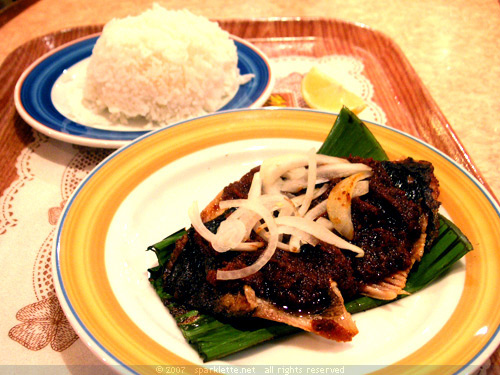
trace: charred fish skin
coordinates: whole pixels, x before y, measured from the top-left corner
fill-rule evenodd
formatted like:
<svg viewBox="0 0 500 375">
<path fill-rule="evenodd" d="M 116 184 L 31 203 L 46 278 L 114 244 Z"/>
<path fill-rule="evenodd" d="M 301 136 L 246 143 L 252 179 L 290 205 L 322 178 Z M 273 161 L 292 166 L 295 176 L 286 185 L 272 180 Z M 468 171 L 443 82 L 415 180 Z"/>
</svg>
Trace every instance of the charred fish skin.
<svg viewBox="0 0 500 375">
<path fill-rule="evenodd" d="M 278 272 L 286 263 L 285 259 L 275 260 L 265 267 L 263 271 L 241 280 L 231 281 L 215 281 L 215 270 L 232 257 L 224 254 L 217 259 L 207 262 L 205 252 L 210 250 L 202 238 L 194 230 L 190 230 L 179 242 L 183 250 L 175 255 L 175 260 L 169 264 L 164 274 L 164 284 L 169 292 L 183 305 L 191 307 L 225 321 L 231 321 L 237 324 L 250 323 L 255 319 L 263 319 L 290 325 L 336 341 L 350 341 L 358 332 L 356 325 L 345 308 L 343 298 L 335 282 L 325 277 L 307 277 L 295 275 L 298 283 L 307 282 L 313 287 L 303 291 L 296 285 L 287 289 L 283 287 L 290 280 Z M 321 270 L 309 267 L 309 275 L 322 275 Z M 275 272 L 277 273 L 273 279 L 266 277 Z M 317 304 L 311 303 L 311 299 L 316 299 Z M 308 307 L 301 308 L 301 302 Z M 324 250 L 315 249 L 321 254 Z M 304 297 L 307 301 L 299 301 Z M 286 257 L 289 253 L 282 252 Z M 257 290 L 260 296 L 255 295 Z M 294 300 L 296 305 L 292 306 Z"/>
<path fill-rule="evenodd" d="M 411 160 L 405 160 L 401 162 L 380 162 L 372 159 L 350 158 L 354 162 L 364 162 L 373 169 L 374 173 L 370 181 L 369 193 L 352 201 L 352 212 L 355 229 L 354 243 L 364 249 L 366 255 L 361 258 L 353 258 L 356 277 L 361 283 L 375 283 L 397 272 L 407 270 L 413 263 L 413 246 L 421 237 L 423 232 L 430 230 L 426 224 L 428 215 L 434 215 L 421 198 L 423 190 L 421 186 L 414 187 L 415 184 L 427 184 L 433 178 L 432 170 L 425 164 Z M 406 185 L 401 184 L 401 180 L 405 181 Z M 416 181 L 412 185 L 409 181 Z M 408 192 L 402 189 L 406 188 Z"/>
<path fill-rule="evenodd" d="M 241 280 L 221 281 L 216 279 L 216 270 L 225 266 L 241 267 L 254 261 L 258 254 L 233 252 L 221 253 L 215 252 L 208 243 L 191 228 L 177 243 L 163 277 L 165 289 L 181 304 L 210 314 L 219 319 L 232 321 L 238 324 L 258 318 L 279 322 L 297 327 L 337 341 L 350 341 L 358 332 L 354 322 L 344 306 L 342 294 L 330 276 L 340 279 L 343 285 L 350 283 L 355 288 L 355 282 L 349 271 L 349 260 L 339 249 L 325 245 L 305 248 L 302 256 L 281 251 L 259 272 Z M 223 219 L 224 215 L 206 223 L 213 232 Z M 337 264 L 337 273 L 327 272 L 327 267 Z"/>
<path fill-rule="evenodd" d="M 268 263 L 257 272 L 242 279 L 226 281 L 217 279 L 217 270 L 239 269 L 254 263 L 261 251 L 246 252 L 230 251 L 223 253 L 218 252 L 191 227 L 186 235 L 178 241 L 164 276 L 164 284 L 169 293 L 182 303 L 218 317 L 229 318 L 244 318 L 257 317 L 281 322 L 307 330 L 337 341 L 349 341 L 358 332 L 343 303 L 343 298 L 353 297 L 366 285 L 381 282 L 398 272 L 407 270 L 414 262 L 413 246 L 426 230 L 431 238 L 436 235 L 438 225 L 428 225 L 424 217 L 430 222 L 437 220 L 438 198 L 438 186 L 431 164 L 410 159 L 397 162 L 379 162 L 371 159 L 349 158 L 352 162 L 360 162 L 369 165 L 375 172 L 371 179 L 369 193 L 365 196 L 352 199 L 352 219 L 356 228 L 353 243 L 365 248 L 365 257 L 359 258 L 334 246 L 321 243 L 317 245 L 302 245 L 300 253 L 290 253 L 278 249 Z M 247 198 L 252 176 L 259 170 L 258 166 L 241 178 L 225 187 L 201 214 L 209 230 L 215 233 L 220 223 L 228 215 L 217 205 L 220 200 Z"/>
<path fill-rule="evenodd" d="M 176 243 L 176 247 L 163 275 L 165 289 L 177 300 L 188 306 L 211 313 L 220 318 L 242 318 L 251 317 L 255 307 L 250 306 L 242 297 L 242 289 L 234 283 L 226 283 L 222 289 L 216 279 L 216 270 L 223 266 L 224 262 L 230 261 L 237 253 L 219 254 L 212 249 L 209 243 L 196 233 L 194 229 L 190 228 L 187 233 Z M 205 224 L 214 232 L 226 215 L 222 215 Z"/>
<path fill-rule="evenodd" d="M 342 296 L 335 283 L 325 278 L 305 278 L 307 283 L 312 283 L 313 289 L 305 292 L 295 286 L 289 290 L 283 287 L 287 280 L 276 275 L 274 281 L 281 279 L 279 288 L 274 285 L 261 282 L 267 278 L 260 272 L 255 276 L 236 281 L 215 281 L 215 270 L 236 255 L 224 254 L 216 259 L 207 260 L 207 253 L 214 250 L 191 228 L 186 235 L 178 241 L 178 248 L 174 249 L 173 260 L 169 264 L 163 276 L 166 289 L 184 306 L 188 306 L 210 314 L 222 320 L 230 320 L 237 324 L 251 321 L 258 318 L 288 324 L 317 334 L 336 341 L 350 341 L 358 332 L 355 324 L 350 315 L 345 309 Z M 305 295 L 307 300 L 306 304 L 311 311 L 283 306 L 280 301 L 300 300 Z M 275 261 L 265 269 L 272 273 L 278 269 Z M 216 227 L 219 218 L 206 225 Z M 317 298 L 318 305 L 309 303 L 312 298 Z M 263 297 L 258 297 L 252 287 L 256 288 Z M 318 280 L 325 280 L 327 285 L 318 284 Z M 283 294 L 280 299 L 276 294 L 281 290 Z M 309 272 L 320 274 L 319 270 L 315 271 L 310 269 Z M 319 286 L 322 290 L 315 290 L 314 286 Z M 304 277 L 298 277 L 300 282 Z M 273 294 L 270 299 L 268 293 Z"/>
<path fill-rule="evenodd" d="M 318 313 L 330 306 L 334 297 L 331 292 L 331 283 L 334 278 L 348 296 L 353 296 L 357 290 L 357 285 L 352 274 L 351 260 L 337 248 L 324 244 L 316 246 L 304 245 L 300 254 L 277 250 L 275 256 L 258 272 L 241 280 L 224 281 L 216 280 L 216 270 L 227 267 L 240 268 L 252 263 L 259 256 L 257 252 L 248 253 L 230 252 L 221 254 L 213 251 L 208 243 L 198 235 L 193 229 L 189 229 L 188 233 L 179 241 L 164 275 L 164 286 L 177 299 L 198 309 L 213 311 L 228 317 L 252 314 L 252 309 L 248 306 L 243 310 L 241 306 L 235 309 L 227 305 L 230 296 L 243 295 L 245 286 L 250 286 L 258 297 L 269 301 L 285 311 L 309 314 Z M 207 227 L 214 229 L 223 218 L 219 217 L 207 223 Z"/>
<path fill-rule="evenodd" d="M 438 211 L 440 206 L 438 199 L 439 195 L 439 183 L 434 173 L 434 168 L 432 164 L 426 161 L 415 161 L 411 157 L 399 162 L 382 162 L 382 165 L 389 175 L 395 186 L 406 192 L 407 196 L 413 201 L 419 203 L 424 209 L 428 216 L 427 237 L 426 241 L 427 245 L 431 244 L 437 236 L 437 232 L 439 225 Z"/>
<path fill-rule="evenodd" d="M 392 162 L 377 162 L 370 160 L 365 161 L 376 170 L 375 177 L 370 184 L 371 193 L 356 202 L 355 217 L 358 222 L 361 216 L 365 222 L 357 233 L 358 237 L 358 245 L 362 246 L 366 251 L 364 259 L 356 260 L 356 269 L 359 273 L 359 279 L 363 284 L 360 288 L 361 294 L 377 299 L 392 300 L 400 294 L 407 294 L 404 289 L 407 277 L 414 263 L 419 261 L 424 252 L 433 242 L 437 236 L 439 224 L 438 211 L 440 204 L 438 200 L 439 194 L 439 185 L 434 173 L 433 165 L 425 161 L 415 161 L 411 157 L 403 160 Z M 388 222 L 378 228 L 376 224 L 370 231 L 366 211 L 371 212 L 365 206 L 371 207 L 372 211 L 378 208 L 387 211 L 380 217 L 389 218 Z M 379 242 L 379 246 L 372 246 L 372 241 Z M 368 230 L 368 235 L 363 237 L 363 233 Z M 373 194 L 378 197 L 373 200 Z M 384 205 L 383 201 L 391 203 Z M 364 216 L 359 214 L 365 212 Z"/>
<path fill-rule="evenodd" d="M 202 247 L 197 244 L 196 235 L 195 231 L 191 228 L 188 233 L 178 240 L 172 256 L 163 276 L 164 284 L 168 292 L 177 300 L 181 301 L 185 304 L 197 308 L 197 301 L 202 301 L 207 310 L 213 310 L 216 306 L 215 290 L 207 281 L 206 269 L 216 260 L 212 257 L 207 257 L 203 252 Z"/>
</svg>

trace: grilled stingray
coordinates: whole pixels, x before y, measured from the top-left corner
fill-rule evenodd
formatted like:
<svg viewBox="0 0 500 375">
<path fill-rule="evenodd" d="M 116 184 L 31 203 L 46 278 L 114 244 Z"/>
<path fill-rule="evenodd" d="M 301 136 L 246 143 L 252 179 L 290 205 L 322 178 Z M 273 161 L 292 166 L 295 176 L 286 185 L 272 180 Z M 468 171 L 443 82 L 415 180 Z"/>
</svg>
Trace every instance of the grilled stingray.
<svg viewBox="0 0 500 375">
<path fill-rule="evenodd" d="M 259 261 L 263 255 L 266 243 L 252 251 L 244 248 L 240 251 L 216 251 L 212 243 L 192 226 L 177 243 L 163 276 L 164 287 L 181 303 L 217 317 L 240 320 L 260 318 L 285 323 L 336 341 L 349 341 L 359 332 L 351 316 L 345 309 L 343 301 L 362 294 L 382 299 L 392 299 L 403 293 L 407 275 L 413 264 L 419 261 L 423 253 L 436 237 L 438 228 L 439 189 L 431 163 L 409 159 L 392 162 L 381 162 L 370 159 L 348 158 L 351 164 L 368 166 L 371 171 L 367 184 L 368 191 L 346 198 L 350 205 L 350 218 L 352 226 L 352 238 L 342 238 L 343 243 L 362 249 L 362 254 L 350 250 L 345 246 L 338 246 L 320 238 L 313 241 L 303 240 L 296 251 L 277 247 L 270 258 L 258 270 L 240 278 L 220 279 L 220 272 L 244 269 Z M 221 202 L 247 199 L 256 175 L 263 172 L 257 166 L 237 181 L 227 186 L 199 215 L 210 233 L 216 233 L 221 224 L 229 220 L 236 209 L 221 207 Z M 343 179 L 337 177 L 328 181 L 316 183 L 316 194 L 310 203 L 311 211 L 328 200 L 335 186 Z M 258 232 L 253 231 L 245 241 L 253 244 L 263 242 Z M 292 240 L 293 235 L 284 231 L 279 240 Z M 260 229 L 271 229 L 265 220 L 259 220 Z M 328 216 L 324 211 L 316 221 L 326 220 Z M 333 229 L 337 236 L 343 237 Z M 279 216 L 274 213 L 277 222 Z"/>
</svg>

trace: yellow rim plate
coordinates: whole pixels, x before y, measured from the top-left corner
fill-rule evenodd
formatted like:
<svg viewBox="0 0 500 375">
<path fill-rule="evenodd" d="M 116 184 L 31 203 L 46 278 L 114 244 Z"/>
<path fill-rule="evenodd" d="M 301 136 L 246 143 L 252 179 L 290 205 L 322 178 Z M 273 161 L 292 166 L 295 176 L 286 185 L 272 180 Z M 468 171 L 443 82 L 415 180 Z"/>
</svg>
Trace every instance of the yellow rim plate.
<svg viewBox="0 0 500 375">
<path fill-rule="evenodd" d="M 213 146 L 221 147 L 232 142 L 255 140 L 255 145 L 259 146 L 259 139 L 290 139 L 319 142 L 324 140 L 337 116 L 316 110 L 262 109 L 229 111 L 192 120 L 147 135 L 114 153 L 102 163 L 83 181 L 67 204 L 58 229 L 53 258 L 54 278 L 59 299 L 68 318 L 79 335 L 96 354 L 107 363 L 119 366 L 126 371 L 141 373 L 158 373 L 156 365 L 173 365 L 188 366 L 193 373 L 199 365 L 159 343 L 141 329 L 141 324 L 131 319 L 118 300 L 110 283 L 106 260 L 106 243 L 109 229 L 115 215 L 122 204 L 144 180 L 185 157 Z M 424 365 L 427 373 L 443 374 L 460 372 L 482 363 L 493 351 L 499 342 L 500 305 L 495 291 L 500 283 L 500 254 L 497 250 L 500 242 L 500 209 L 488 192 L 466 171 L 434 148 L 408 135 L 380 125 L 367 124 L 392 159 L 407 156 L 432 162 L 441 186 L 441 200 L 446 211 L 472 242 L 475 250 L 466 256 L 463 291 L 457 298 L 457 305 L 445 323 L 432 338 L 397 362 L 378 371 L 397 374 L 403 365 L 408 373 L 421 371 Z M 170 233 L 158 233 L 164 237 Z"/>
</svg>

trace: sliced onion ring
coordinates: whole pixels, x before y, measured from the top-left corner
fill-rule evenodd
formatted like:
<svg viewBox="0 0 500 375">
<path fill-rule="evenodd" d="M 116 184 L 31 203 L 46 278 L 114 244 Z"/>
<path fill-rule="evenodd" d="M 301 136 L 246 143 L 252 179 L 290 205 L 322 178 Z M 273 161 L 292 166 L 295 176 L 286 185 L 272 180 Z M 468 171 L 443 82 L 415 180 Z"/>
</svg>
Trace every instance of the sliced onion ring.
<svg viewBox="0 0 500 375">
<path fill-rule="evenodd" d="M 269 236 L 268 245 L 257 260 L 256 262 L 249 266 L 235 270 L 217 270 L 217 280 L 232 280 L 246 277 L 255 273 L 261 269 L 273 256 L 277 247 L 279 232 L 275 220 L 269 210 L 260 203 L 253 201 L 245 201 L 241 206 L 257 213 L 262 217 L 267 225 L 269 232 Z"/>
<path fill-rule="evenodd" d="M 300 208 L 299 209 L 299 215 L 303 217 L 309 208 L 313 198 L 315 190 L 316 180 L 317 165 L 315 149 L 311 149 L 308 155 L 308 165 L 307 186 L 306 191 Z"/>
<path fill-rule="evenodd" d="M 360 181 L 372 174 L 370 166 L 359 163 L 351 163 L 345 159 L 319 155 L 313 150 L 307 153 L 288 154 L 264 160 L 259 172 L 255 173 L 248 194 L 248 199 L 237 199 L 217 202 L 222 211 L 229 208 L 237 209 L 221 223 L 216 233 L 212 233 L 203 222 L 198 209 L 198 205 L 195 201 L 188 212 L 194 229 L 211 244 L 215 251 L 223 252 L 231 250 L 242 251 L 254 251 L 268 244 L 255 263 L 237 270 L 217 270 L 217 280 L 229 280 L 243 278 L 253 274 L 261 269 L 273 256 L 277 248 L 289 251 L 299 252 L 302 243 L 316 245 L 319 241 L 331 244 L 339 248 L 355 252 L 359 258 L 364 256 L 364 250 L 344 239 L 352 239 L 352 231 L 346 230 L 331 223 L 325 226 L 324 212 L 331 213 L 330 200 L 341 195 L 346 199 L 340 203 L 349 203 L 339 212 L 349 220 L 344 224 L 348 228 L 353 225 L 350 215 L 350 199 L 354 196 L 366 194 L 369 186 L 367 181 Z M 338 192 L 311 208 L 312 202 L 329 189 L 329 183 L 324 183 L 336 178 L 345 178 L 331 190 Z M 252 231 L 266 241 L 250 242 Z M 283 233 L 291 236 L 287 244 L 281 241 Z M 293 194 L 305 189 L 305 194 L 299 195 Z M 344 238 L 337 235 L 331 230 L 337 230 Z"/>
<path fill-rule="evenodd" d="M 266 193 L 277 191 L 277 183 L 281 176 L 290 170 L 307 166 L 309 161 L 309 157 L 307 153 L 294 153 L 290 154 L 281 155 L 264 160 L 261 166 L 260 171 L 262 182 L 263 191 Z M 318 164 L 346 164 L 350 163 L 348 160 L 340 158 L 318 154 L 316 156 Z"/>
<path fill-rule="evenodd" d="M 212 243 L 212 247 L 219 252 L 225 252 L 231 250 L 235 248 L 244 241 L 246 236 L 247 230 L 244 222 L 238 219 L 226 219 L 220 223 L 216 234 L 215 239 Z"/>
<path fill-rule="evenodd" d="M 333 187 L 328 197 L 326 206 L 329 219 L 333 224 L 335 230 L 345 238 L 352 240 L 354 236 L 354 231 L 351 213 L 351 203 L 356 185 L 359 181 L 368 177 L 369 173 L 361 172 L 344 179 Z"/>
<path fill-rule="evenodd" d="M 312 235 L 321 241 L 331 244 L 340 248 L 352 251 L 356 253 L 358 258 L 364 256 L 364 252 L 362 249 L 355 245 L 346 241 L 329 230 L 322 225 L 312 220 L 305 218 L 288 216 L 290 217 L 279 217 L 275 219 L 276 224 L 294 227 Z"/>
<path fill-rule="evenodd" d="M 215 241 L 215 234 L 213 233 L 206 227 L 201 219 L 197 201 L 194 201 L 188 211 L 188 215 L 194 229 L 206 240 L 211 243 Z"/>
</svg>

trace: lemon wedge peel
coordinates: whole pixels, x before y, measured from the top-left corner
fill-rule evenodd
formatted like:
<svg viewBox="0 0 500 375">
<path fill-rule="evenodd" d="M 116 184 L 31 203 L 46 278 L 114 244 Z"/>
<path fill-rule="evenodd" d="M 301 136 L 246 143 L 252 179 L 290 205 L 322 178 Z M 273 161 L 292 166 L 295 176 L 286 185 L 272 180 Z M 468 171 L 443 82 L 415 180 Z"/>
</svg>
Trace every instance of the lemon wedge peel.
<svg viewBox="0 0 500 375">
<path fill-rule="evenodd" d="M 366 102 L 359 96 L 346 88 L 333 77 L 318 66 L 313 66 L 301 81 L 301 92 L 304 100 L 310 108 L 334 112 L 339 112 L 342 107 L 345 106 L 350 109 L 353 113 L 358 114 L 364 110 L 367 106 Z"/>
</svg>

